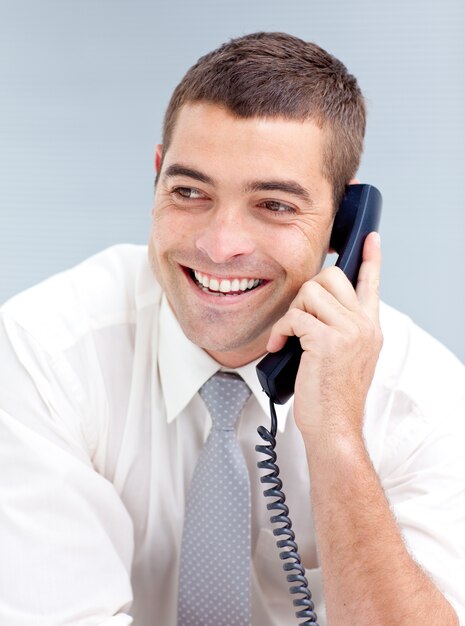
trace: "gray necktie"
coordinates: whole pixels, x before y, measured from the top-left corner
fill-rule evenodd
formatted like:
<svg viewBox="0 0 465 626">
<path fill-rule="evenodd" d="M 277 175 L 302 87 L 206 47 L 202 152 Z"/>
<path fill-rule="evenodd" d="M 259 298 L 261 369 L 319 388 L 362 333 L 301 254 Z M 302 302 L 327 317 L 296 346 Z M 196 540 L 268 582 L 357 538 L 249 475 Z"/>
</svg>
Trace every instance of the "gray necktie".
<svg viewBox="0 0 465 626">
<path fill-rule="evenodd" d="M 199 392 L 207 407 L 212 419 L 212 428 L 198 460 L 194 473 L 187 500 L 182 542 L 178 600 L 178 626 L 251 626 L 250 580 L 251 522 L 250 485 L 247 467 L 235 435 L 235 424 L 251 392 L 245 382 L 236 374 L 218 372 L 203 385 Z"/>
</svg>

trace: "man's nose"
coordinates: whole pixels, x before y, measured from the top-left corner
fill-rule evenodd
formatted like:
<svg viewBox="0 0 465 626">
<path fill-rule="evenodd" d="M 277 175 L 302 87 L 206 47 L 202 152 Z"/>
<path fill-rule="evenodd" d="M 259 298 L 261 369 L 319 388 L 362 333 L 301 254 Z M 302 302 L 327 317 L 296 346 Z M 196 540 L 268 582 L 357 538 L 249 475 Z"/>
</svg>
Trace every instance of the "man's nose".
<svg viewBox="0 0 465 626">
<path fill-rule="evenodd" d="M 197 248 L 207 254 L 214 263 L 220 264 L 229 261 L 236 256 L 249 255 L 255 250 L 255 242 L 253 235 L 251 226 L 240 211 L 224 209 L 218 209 L 208 216 L 206 224 L 197 237 L 196 242 Z"/>
</svg>

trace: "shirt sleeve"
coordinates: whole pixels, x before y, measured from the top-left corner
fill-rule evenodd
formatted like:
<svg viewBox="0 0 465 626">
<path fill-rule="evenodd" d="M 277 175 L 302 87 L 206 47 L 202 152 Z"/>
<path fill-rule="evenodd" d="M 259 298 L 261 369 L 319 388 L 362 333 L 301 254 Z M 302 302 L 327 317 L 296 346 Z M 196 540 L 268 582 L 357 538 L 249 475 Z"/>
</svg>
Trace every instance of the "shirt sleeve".
<svg viewBox="0 0 465 626">
<path fill-rule="evenodd" d="M 92 461 L 92 435 L 85 422 L 92 417 L 86 414 L 83 389 L 63 355 L 49 354 L 21 328 L 6 317 L 0 317 L 0 623 L 12 626 L 126 626 L 133 623 L 129 611 L 132 600 L 130 574 L 133 551 L 133 529 L 130 517 L 113 485 L 94 469 Z"/>
<path fill-rule="evenodd" d="M 463 439 L 457 435 L 460 430 L 452 426 L 465 419 L 465 402 L 461 402 L 450 415 L 445 416 L 442 425 L 431 431 L 412 451 L 408 458 L 384 482 L 385 490 L 409 551 L 431 577 L 442 592 L 456 610 L 461 624 L 465 624 L 465 463 L 463 451 Z"/>
<path fill-rule="evenodd" d="M 382 303 L 380 311 L 384 342 L 372 387 L 368 399 L 364 433 L 370 455 L 407 548 L 413 558 L 433 581 L 457 612 L 461 624 L 465 625 L 465 458 L 464 452 L 465 430 L 465 369 L 458 359 L 435 339 L 405 316 Z"/>
</svg>

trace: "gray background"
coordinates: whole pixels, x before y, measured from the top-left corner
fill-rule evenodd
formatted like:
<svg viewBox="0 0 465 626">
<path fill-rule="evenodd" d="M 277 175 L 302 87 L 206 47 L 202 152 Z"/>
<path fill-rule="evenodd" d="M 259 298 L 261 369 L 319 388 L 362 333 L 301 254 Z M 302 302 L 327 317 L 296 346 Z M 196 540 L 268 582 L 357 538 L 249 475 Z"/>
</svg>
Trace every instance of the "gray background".
<svg viewBox="0 0 465 626">
<path fill-rule="evenodd" d="M 324 0 L 171 1 L 67 0 L 0 0 L 0 218 L 0 302 L 19 291 L 115 242 L 145 243 L 149 232 L 153 182 L 153 152 L 160 135 L 162 116 L 171 91 L 190 65 L 201 55 L 231 37 L 258 30 L 282 30 L 315 41 L 340 58 L 358 78 L 368 100 L 369 120 L 366 147 L 359 178 L 377 185 L 385 195 L 382 228 L 384 260 L 382 298 L 407 313 L 465 360 L 465 277 L 464 264 L 465 224 L 462 187 L 465 161 L 465 3 L 461 0 L 424 1 Z"/>
</svg>

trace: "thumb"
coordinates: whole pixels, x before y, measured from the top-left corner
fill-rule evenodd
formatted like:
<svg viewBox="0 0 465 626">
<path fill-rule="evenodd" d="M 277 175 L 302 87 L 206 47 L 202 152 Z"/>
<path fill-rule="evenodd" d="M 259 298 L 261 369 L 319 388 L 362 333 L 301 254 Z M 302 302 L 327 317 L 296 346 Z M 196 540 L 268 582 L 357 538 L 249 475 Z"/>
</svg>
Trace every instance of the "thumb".
<svg viewBox="0 0 465 626">
<path fill-rule="evenodd" d="M 372 232 L 366 238 L 363 249 L 362 263 L 360 269 L 357 282 L 356 291 L 360 304 L 372 321 L 378 322 L 379 316 L 379 292 L 381 261 L 380 235 L 376 232 Z"/>
</svg>

